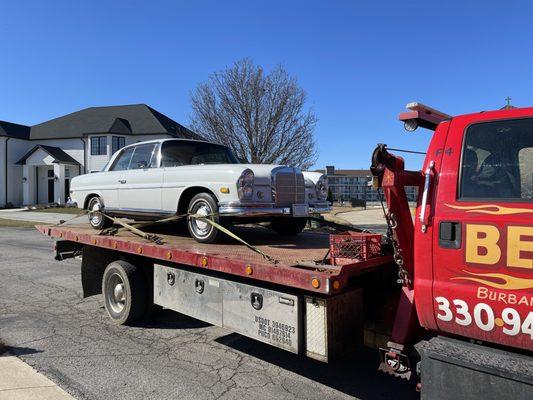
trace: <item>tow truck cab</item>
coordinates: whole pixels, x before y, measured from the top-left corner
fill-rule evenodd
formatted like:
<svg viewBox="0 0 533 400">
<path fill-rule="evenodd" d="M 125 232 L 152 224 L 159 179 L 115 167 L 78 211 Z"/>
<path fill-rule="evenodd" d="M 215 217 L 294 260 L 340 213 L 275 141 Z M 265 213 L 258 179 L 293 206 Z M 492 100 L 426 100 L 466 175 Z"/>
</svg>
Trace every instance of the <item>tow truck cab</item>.
<svg viewBox="0 0 533 400">
<path fill-rule="evenodd" d="M 416 312 L 420 325 L 430 330 L 532 351 L 533 349 L 533 108 L 517 108 L 451 117 L 447 116 L 433 122 L 435 129 L 423 166 L 422 174 L 427 176 L 426 193 L 421 195 L 417 206 L 414 230 L 414 285 Z"/>
</svg>

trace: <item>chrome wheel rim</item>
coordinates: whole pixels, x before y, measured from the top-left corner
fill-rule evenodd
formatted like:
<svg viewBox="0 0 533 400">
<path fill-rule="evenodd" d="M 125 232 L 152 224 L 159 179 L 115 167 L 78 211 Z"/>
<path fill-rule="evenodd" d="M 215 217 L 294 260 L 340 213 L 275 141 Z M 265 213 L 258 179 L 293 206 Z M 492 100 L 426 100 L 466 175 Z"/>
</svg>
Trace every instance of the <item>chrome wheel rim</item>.
<svg viewBox="0 0 533 400">
<path fill-rule="evenodd" d="M 211 224 L 203 220 L 195 218 L 189 218 L 189 223 L 196 237 L 205 237 L 209 235 L 213 228 Z M 190 213 L 209 218 L 208 216 L 212 214 L 212 210 L 210 206 L 205 200 L 199 200 L 193 204 L 190 210 Z"/>
<path fill-rule="evenodd" d="M 97 226 L 101 223 L 103 216 L 100 210 L 102 208 L 100 200 L 98 198 L 94 198 L 90 200 L 89 208 L 89 219 L 91 223 L 93 226 Z"/>
<path fill-rule="evenodd" d="M 108 282 L 106 286 L 106 296 L 110 307 L 114 313 L 119 314 L 122 312 L 126 304 L 126 290 L 124 282 L 122 278 L 118 273 L 115 273 L 109 277 Z"/>
</svg>

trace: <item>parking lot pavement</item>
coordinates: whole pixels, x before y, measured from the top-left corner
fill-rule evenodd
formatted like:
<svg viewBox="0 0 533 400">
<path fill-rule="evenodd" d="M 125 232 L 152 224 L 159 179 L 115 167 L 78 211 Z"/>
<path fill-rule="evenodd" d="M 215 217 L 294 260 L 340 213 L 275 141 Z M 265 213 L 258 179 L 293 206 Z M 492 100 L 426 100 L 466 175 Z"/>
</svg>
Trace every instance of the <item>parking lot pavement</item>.
<svg viewBox="0 0 533 400">
<path fill-rule="evenodd" d="M 386 233 L 387 227 L 383 211 L 381 208 L 369 208 L 365 210 L 358 210 L 342 212 L 336 211 L 335 218 L 343 220 L 353 225 L 358 228 L 371 230 L 378 233 Z"/>
<path fill-rule="evenodd" d="M 61 220 L 66 221 L 71 221 L 75 218 L 83 218 L 83 221 L 86 221 L 87 217 L 85 216 L 77 216 L 72 214 L 64 213 L 54 213 L 33 211 L 21 210 L 22 209 L 10 210 L 0 210 L 0 218 L 13 220 L 24 221 L 29 221 L 46 224 L 58 224 Z"/>
<path fill-rule="evenodd" d="M 164 310 L 151 320 L 132 326 L 115 326 L 105 314 L 100 296 L 82 299 L 79 272 L 80 262 L 76 260 L 57 262 L 53 260 L 50 239 L 29 228 L 0 228 L 0 339 L 9 347 L 11 352 L 79 399 L 240 399 L 390 399 L 415 399 L 417 395 L 409 383 L 377 372 L 379 361 L 377 352 L 363 349 L 351 359 L 329 365 L 311 361 L 171 311 Z"/>
</svg>

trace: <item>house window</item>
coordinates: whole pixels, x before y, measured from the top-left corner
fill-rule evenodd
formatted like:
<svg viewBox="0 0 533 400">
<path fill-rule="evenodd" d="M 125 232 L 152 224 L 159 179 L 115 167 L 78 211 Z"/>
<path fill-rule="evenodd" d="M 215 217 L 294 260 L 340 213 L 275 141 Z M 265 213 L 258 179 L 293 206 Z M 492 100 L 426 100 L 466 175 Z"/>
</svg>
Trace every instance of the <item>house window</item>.
<svg viewBox="0 0 533 400">
<path fill-rule="evenodd" d="M 113 136 L 112 139 L 112 154 L 113 154 L 122 148 L 126 145 L 125 141 L 125 137 Z"/>
<path fill-rule="evenodd" d="M 107 155 L 107 137 L 105 136 L 97 136 L 91 138 L 91 155 Z"/>
<path fill-rule="evenodd" d="M 66 168 L 65 169 L 65 178 L 70 178 L 70 169 Z"/>
</svg>

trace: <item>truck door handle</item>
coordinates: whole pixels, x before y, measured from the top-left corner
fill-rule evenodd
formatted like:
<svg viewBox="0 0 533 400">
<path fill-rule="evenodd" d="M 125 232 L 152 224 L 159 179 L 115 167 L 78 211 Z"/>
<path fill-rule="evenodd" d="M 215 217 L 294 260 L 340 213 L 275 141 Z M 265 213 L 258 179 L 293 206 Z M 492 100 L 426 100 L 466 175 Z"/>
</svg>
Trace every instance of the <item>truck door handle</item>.
<svg viewBox="0 0 533 400">
<path fill-rule="evenodd" d="M 431 172 L 434 168 L 435 162 L 432 160 L 429 165 L 425 172 L 425 180 L 420 213 L 419 220 L 421 223 L 421 229 L 424 234 L 427 230 L 426 219 L 426 208 L 428 199 L 428 195 L 430 187 L 431 176 Z"/>
<path fill-rule="evenodd" d="M 442 221 L 439 225 L 439 246 L 443 248 L 456 249 L 461 248 L 461 223 L 459 222 Z"/>
<path fill-rule="evenodd" d="M 122 179 L 118 180 L 119 183 L 124 184 L 127 182 L 125 179 Z"/>
</svg>

